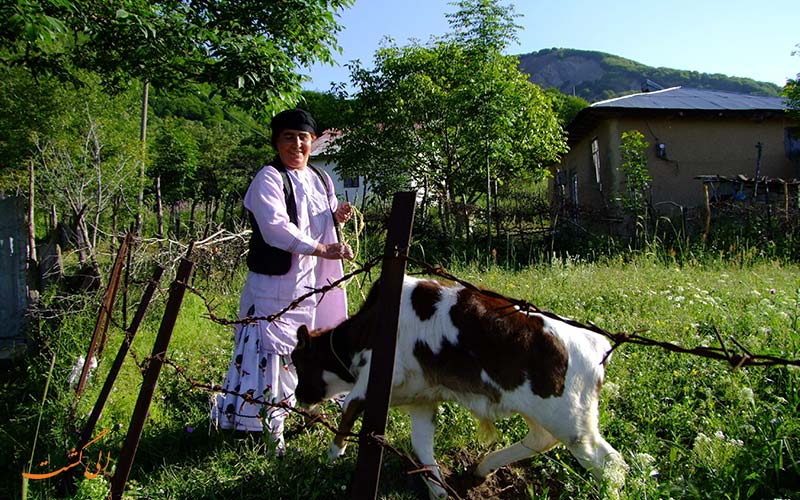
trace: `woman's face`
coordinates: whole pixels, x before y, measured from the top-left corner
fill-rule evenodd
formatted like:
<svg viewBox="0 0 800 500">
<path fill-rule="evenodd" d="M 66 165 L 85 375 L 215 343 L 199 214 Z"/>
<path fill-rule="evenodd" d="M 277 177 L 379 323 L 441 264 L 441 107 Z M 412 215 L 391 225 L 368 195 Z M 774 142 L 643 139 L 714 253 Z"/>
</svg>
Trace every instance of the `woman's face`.
<svg viewBox="0 0 800 500">
<path fill-rule="evenodd" d="M 282 162 L 287 168 L 296 169 L 304 169 L 308 161 L 311 149 L 311 145 L 315 137 L 314 134 L 305 131 L 289 129 L 285 129 L 279 135 L 277 139 L 277 149 Z"/>
</svg>

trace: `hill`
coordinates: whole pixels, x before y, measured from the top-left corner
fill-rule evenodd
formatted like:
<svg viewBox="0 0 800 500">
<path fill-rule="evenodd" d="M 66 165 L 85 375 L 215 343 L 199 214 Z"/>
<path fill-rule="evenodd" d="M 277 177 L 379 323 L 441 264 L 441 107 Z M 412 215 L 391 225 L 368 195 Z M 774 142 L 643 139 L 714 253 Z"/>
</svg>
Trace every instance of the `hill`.
<svg viewBox="0 0 800 500">
<path fill-rule="evenodd" d="M 757 81 L 749 78 L 731 77 L 720 74 L 712 74 L 644 65 L 632 60 L 601 52 L 572 49 L 552 48 L 521 55 L 519 66 L 522 71 L 530 75 L 529 80 L 543 88 L 557 88 L 566 94 L 573 94 L 583 98 L 591 103 L 643 90 L 643 86 L 648 80 L 665 88 L 677 86 L 683 86 L 762 95 L 777 95 L 782 88 L 772 83 Z M 650 85 L 650 89 L 658 88 Z"/>
</svg>

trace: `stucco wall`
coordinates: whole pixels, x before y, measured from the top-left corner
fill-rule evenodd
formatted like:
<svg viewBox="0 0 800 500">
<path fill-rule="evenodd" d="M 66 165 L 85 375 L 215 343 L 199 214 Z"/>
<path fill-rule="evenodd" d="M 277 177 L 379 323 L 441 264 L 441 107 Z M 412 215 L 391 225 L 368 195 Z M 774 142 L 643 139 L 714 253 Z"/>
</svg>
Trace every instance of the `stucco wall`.
<svg viewBox="0 0 800 500">
<path fill-rule="evenodd" d="M 622 132 L 636 129 L 643 133 L 648 144 L 648 167 L 653 178 L 652 195 L 654 203 L 671 201 L 687 207 L 702 206 L 704 199 L 702 183 L 694 177 L 698 175 L 755 176 L 758 157 L 757 143 L 762 143 L 760 176 L 791 179 L 797 177 L 797 167 L 786 157 L 784 145 L 785 129 L 793 124 L 787 119 L 756 120 L 747 118 L 715 117 L 699 118 L 676 115 L 647 119 L 631 118 L 614 118 L 603 121 L 595 130 L 573 147 L 560 164 L 561 169 L 575 168 L 579 176 L 580 204 L 600 208 L 624 189 L 624 182 L 619 172 L 619 142 Z M 591 158 L 591 140 L 596 136 L 600 141 L 602 196 L 599 191 Z M 666 159 L 656 157 L 655 144 L 660 142 L 666 146 Z"/>
<path fill-rule="evenodd" d="M 336 164 L 321 158 L 312 158 L 311 163 L 327 172 L 331 177 L 337 197 L 341 200 L 347 200 L 354 204 L 360 204 L 365 192 L 364 187 L 365 181 L 363 176 L 359 177 L 359 186 L 356 188 L 345 188 L 344 183 L 335 170 Z M 369 190 L 367 187 L 366 194 L 369 195 Z"/>
</svg>

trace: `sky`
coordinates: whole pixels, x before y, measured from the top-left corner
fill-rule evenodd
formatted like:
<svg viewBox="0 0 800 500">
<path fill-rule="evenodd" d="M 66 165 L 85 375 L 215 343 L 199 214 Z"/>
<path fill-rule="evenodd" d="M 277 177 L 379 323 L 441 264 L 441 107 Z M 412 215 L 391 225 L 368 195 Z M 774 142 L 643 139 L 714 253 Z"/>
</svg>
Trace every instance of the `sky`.
<svg viewBox="0 0 800 500">
<path fill-rule="evenodd" d="M 514 4 L 517 17 L 519 43 L 511 46 L 507 53 L 517 55 L 554 47 L 605 52 L 651 66 L 746 77 L 783 86 L 788 78 L 795 79 L 800 71 L 800 55 L 792 55 L 792 51 L 800 51 L 800 2 L 796 0 L 665 0 L 661 2 L 620 0 L 603 2 L 587 0 L 501 0 L 502 5 Z M 343 53 L 335 56 L 338 66 L 314 65 L 307 73 L 313 80 L 303 86 L 306 90 L 329 91 L 331 82 L 349 83 L 349 72 L 344 64 L 357 59 L 368 68 L 372 67 L 374 53 L 386 36 L 393 38 L 398 46 L 408 45 L 413 38 L 423 44 L 433 36 L 440 36 L 451 31 L 445 14 L 458 10 L 447 0 L 356 0 L 353 6 L 341 13 L 338 21 L 344 28 L 337 37 Z"/>
</svg>

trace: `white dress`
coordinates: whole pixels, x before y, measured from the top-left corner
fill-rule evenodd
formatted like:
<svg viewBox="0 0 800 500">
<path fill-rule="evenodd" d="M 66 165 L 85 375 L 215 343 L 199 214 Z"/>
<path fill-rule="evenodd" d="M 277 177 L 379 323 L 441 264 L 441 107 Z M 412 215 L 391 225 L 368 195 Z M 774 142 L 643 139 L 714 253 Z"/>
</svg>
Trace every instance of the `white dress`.
<svg viewBox="0 0 800 500">
<path fill-rule="evenodd" d="M 244 198 L 244 206 L 253 213 L 263 236 L 269 245 L 292 252 L 292 263 L 287 275 L 271 276 L 249 272 L 240 298 L 239 317 L 264 317 L 278 313 L 299 297 L 342 277 L 342 261 L 318 258 L 311 255 L 318 242 L 327 243 L 337 242 L 332 213 L 338 207 L 332 184 L 326 173 L 329 197 L 319 176 L 309 168 L 298 170 L 287 169 L 293 188 L 297 209 L 297 224 L 290 223 L 287 212 L 282 177 L 276 169 L 267 165 L 254 177 Z M 321 296 L 317 293 L 272 322 L 262 320 L 234 327 L 234 353 L 223 386 L 225 392 L 216 398 L 210 417 L 222 428 L 249 431 L 262 431 L 265 427 L 271 432 L 279 447 L 283 447 L 283 426 L 288 410 L 271 406 L 283 402 L 293 407 L 297 376 L 289 356 L 297 342 L 296 331 L 303 323 L 311 329 L 336 326 L 347 317 L 345 289 L 335 288 Z M 236 393 L 252 397 L 252 403 Z"/>
</svg>

